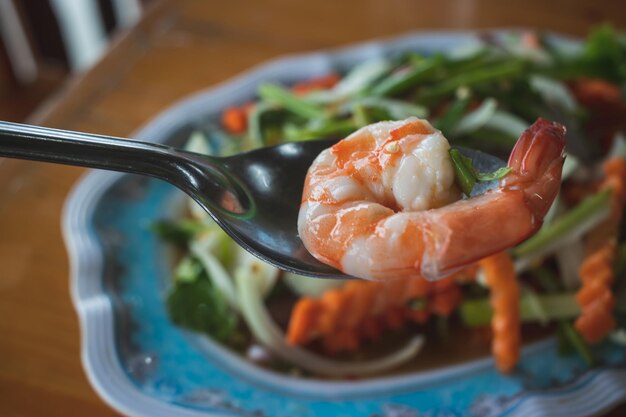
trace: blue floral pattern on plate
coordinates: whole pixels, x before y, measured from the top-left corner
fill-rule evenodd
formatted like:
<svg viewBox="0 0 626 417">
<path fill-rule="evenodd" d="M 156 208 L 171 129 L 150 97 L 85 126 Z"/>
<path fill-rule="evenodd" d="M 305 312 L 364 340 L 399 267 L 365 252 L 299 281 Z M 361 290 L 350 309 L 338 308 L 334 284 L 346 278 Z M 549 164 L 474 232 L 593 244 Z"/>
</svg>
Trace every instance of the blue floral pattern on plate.
<svg viewBox="0 0 626 417">
<path fill-rule="evenodd" d="M 72 265 L 72 295 L 80 316 L 83 341 L 83 361 L 91 382 L 103 398 L 121 412 L 134 416 L 348 416 L 409 417 L 562 415 L 570 417 L 594 414 L 626 398 L 626 350 L 608 343 L 596 347 L 603 366 L 589 370 L 578 357 L 558 357 L 553 339 L 539 342 L 525 348 L 518 370 L 513 376 L 504 376 L 495 370 L 491 359 L 487 358 L 428 372 L 360 381 L 341 382 L 294 378 L 258 368 L 207 338 L 176 327 L 169 321 L 164 300 L 170 282 L 173 256 L 168 247 L 157 239 L 148 226 L 157 219 L 172 218 L 182 211 L 184 196 L 170 185 L 153 179 L 115 173 L 93 172 L 84 178 L 69 198 L 64 216 L 64 232 Z M 140 139 L 181 144 L 190 127 L 204 123 L 226 106 L 243 102 L 253 97 L 256 85 L 265 80 L 291 82 L 349 67 L 360 61 L 410 50 L 423 52 L 448 51 L 475 38 L 471 33 L 440 32 L 415 34 L 381 43 L 368 43 L 326 53 L 315 53 L 273 61 L 216 88 L 203 92 L 175 105 L 135 135 Z"/>
</svg>

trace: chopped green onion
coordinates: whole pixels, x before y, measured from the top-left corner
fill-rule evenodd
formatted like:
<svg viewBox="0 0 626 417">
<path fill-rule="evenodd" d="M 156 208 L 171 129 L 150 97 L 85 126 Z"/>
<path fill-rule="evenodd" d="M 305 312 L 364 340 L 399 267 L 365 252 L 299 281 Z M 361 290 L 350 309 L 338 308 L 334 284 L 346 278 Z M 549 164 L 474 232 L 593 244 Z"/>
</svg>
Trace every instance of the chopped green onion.
<svg viewBox="0 0 626 417">
<path fill-rule="evenodd" d="M 520 297 L 520 318 L 522 322 L 526 322 L 552 320 L 577 317 L 580 313 L 580 309 L 575 299 L 575 293 L 569 293 L 549 294 L 541 295 L 525 293 Z M 461 305 L 459 311 L 462 321 L 469 326 L 483 326 L 489 324 L 493 314 L 493 310 L 489 300 L 486 298 L 481 299 L 464 301 Z M 539 304 L 540 309 L 536 308 Z"/>
<path fill-rule="evenodd" d="M 372 89 L 371 93 L 376 96 L 388 96 L 402 93 L 413 87 L 418 83 L 436 72 L 443 62 L 442 57 L 438 55 L 430 58 L 423 59 L 419 62 L 415 63 L 409 68 L 403 69 L 386 77 Z"/>
<path fill-rule="evenodd" d="M 474 85 L 512 77 L 516 76 L 522 72 L 525 66 L 523 62 L 519 60 L 508 60 L 501 63 L 493 64 L 487 62 L 479 68 L 469 71 L 465 71 L 453 77 L 447 79 L 430 88 L 424 88 L 418 96 L 419 102 L 433 102 L 453 92 L 458 88 L 464 86 L 468 87 Z"/>
<path fill-rule="evenodd" d="M 559 323 L 559 331 L 558 335 L 561 348 L 570 346 L 573 351 L 577 352 L 587 365 L 592 366 L 594 363 L 594 358 L 589 348 L 582 338 L 569 321 L 561 320 Z"/>
<path fill-rule="evenodd" d="M 181 220 L 173 221 L 167 220 L 157 221 L 151 224 L 150 227 L 151 231 L 155 233 L 163 239 L 178 244 L 185 245 L 199 233 L 207 229 L 207 225 L 199 221 L 184 219 Z"/>
<path fill-rule="evenodd" d="M 327 138 L 337 136 L 343 136 L 354 131 L 357 127 L 352 119 L 348 119 L 344 120 L 328 120 L 318 121 L 321 123 L 311 123 L 301 127 L 291 124 L 286 124 L 284 127 L 284 136 L 287 141 L 301 141 Z"/>
<path fill-rule="evenodd" d="M 353 97 L 371 88 L 374 83 L 382 77 L 386 75 L 392 69 L 392 65 L 390 61 L 386 59 L 379 59 L 375 60 L 368 60 L 354 67 L 334 88 L 330 93 L 336 95 L 335 99 L 343 99 L 349 97 Z"/>
<path fill-rule="evenodd" d="M 578 237 L 584 233 L 590 228 L 608 215 L 610 208 L 610 198 L 611 190 L 607 189 L 586 199 L 569 212 L 546 227 L 541 229 L 538 233 L 514 249 L 513 254 L 518 257 L 534 254 L 545 251 L 553 245 L 563 243 L 564 240 L 570 240 Z"/>
<path fill-rule="evenodd" d="M 464 156 L 456 149 L 450 149 L 449 153 L 451 157 L 456 176 L 457 181 L 465 195 L 469 196 L 471 193 L 476 182 L 483 182 L 499 180 L 509 174 L 512 168 L 507 167 L 502 167 L 490 173 L 479 173 L 474 167 L 471 158 Z"/>
<path fill-rule="evenodd" d="M 265 102 L 258 102 L 252 109 L 248 117 L 248 137 L 250 141 L 250 147 L 255 148 L 264 146 L 265 142 L 264 133 L 262 126 L 262 116 L 268 111 L 275 108 L 275 105 Z"/>
<path fill-rule="evenodd" d="M 453 131 L 453 127 L 460 121 L 469 104 L 469 97 L 463 97 L 456 100 L 442 116 L 433 122 L 434 127 L 440 130 L 445 134 L 449 132 Z"/>
<path fill-rule="evenodd" d="M 550 268 L 543 266 L 542 266 L 531 269 L 529 272 L 536 282 L 544 292 L 549 293 L 555 293 L 562 290 L 559 284 L 559 278 Z"/>
<path fill-rule="evenodd" d="M 452 160 L 457 182 L 466 196 L 470 195 L 477 180 L 472 167 L 471 159 L 464 156 L 456 149 L 450 149 L 449 153 Z"/>
<path fill-rule="evenodd" d="M 317 106 L 299 98 L 284 88 L 273 84 L 263 84 L 258 87 L 258 95 L 264 100 L 281 106 L 287 110 L 306 119 L 312 119 L 324 117 L 326 113 L 323 109 Z"/>
<path fill-rule="evenodd" d="M 513 170 L 509 167 L 502 167 L 494 171 L 486 173 L 475 172 L 476 177 L 479 182 L 486 182 L 500 180 L 506 176 Z"/>
<path fill-rule="evenodd" d="M 539 297 L 535 291 L 530 288 L 525 288 L 525 295 L 527 300 L 527 304 L 528 308 L 532 310 L 534 316 L 536 316 L 539 323 L 545 326 L 549 320 L 548 315 Z"/>
<path fill-rule="evenodd" d="M 420 311 L 425 309 L 427 305 L 427 300 L 424 298 L 417 298 L 410 300 L 407 305 L 407 307 L 411 309 L 416 311 Z"/>
</svg>

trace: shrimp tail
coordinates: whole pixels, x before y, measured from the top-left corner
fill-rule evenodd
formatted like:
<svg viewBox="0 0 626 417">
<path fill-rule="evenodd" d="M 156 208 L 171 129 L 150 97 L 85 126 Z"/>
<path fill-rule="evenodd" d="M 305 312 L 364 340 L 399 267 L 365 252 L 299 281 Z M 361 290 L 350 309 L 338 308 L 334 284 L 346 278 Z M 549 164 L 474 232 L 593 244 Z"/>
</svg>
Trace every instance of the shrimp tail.
<svg viewBox="0 0 626 417">
<path fill-rule="evenodd" d="M 511 171 L 500 183 L 498 187 L 472 199 L 459 201 L 441 209 L 429 211 L 430 220 L 426 254 L 420 266 L 422 276 L 428 279 L 437 279 L 478 260 L 516 245 L 533 234 L 541 227 L 544 217 L 560 190 L 561 172 L 564 161 L 565 129 L 562 125 L 540 118 L 521 135 L 511 153 L 508 164 Z"/>
<path fill-rule="evenodd" d="M 558 123 L 540 118 L 521 135 L 510 155 L 508 165 L 512 170 L 512 174 L 502 179 L 502 185 L 506 188 L 520 188 L 524 190 L 526 204 L 533 214 L 535 219 L 543 219 L 559 191 L 560 187 L 562 166 L 564 161 L 565 136 L 566 130 L 564 126 Z M 538 221 L 537 228 L 542 224 Z"/>
</svg>

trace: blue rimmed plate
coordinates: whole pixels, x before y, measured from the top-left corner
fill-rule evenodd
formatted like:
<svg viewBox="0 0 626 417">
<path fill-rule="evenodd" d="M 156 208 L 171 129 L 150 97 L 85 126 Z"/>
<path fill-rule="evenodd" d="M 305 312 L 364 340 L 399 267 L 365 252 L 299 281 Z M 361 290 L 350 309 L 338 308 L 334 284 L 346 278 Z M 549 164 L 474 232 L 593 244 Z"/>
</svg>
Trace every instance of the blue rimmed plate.
<svg viewBox="0 0 626 417">
<path fill-rule="evenodd" d="M 83 363 L 93 387 L 110 405 L 126 415 L 147 417 L 196 416 L 501 416 L 587 416 L 597 413 L 626 398 L 626 350 L 610 344 L 597 347 L 604 366 L 590 370 L 576 357 L 558 357 L 553 339 L 526 346 L 517 373 L 507 377 L 496 372 L 490 357 L 449 367 L 406 375 L 345 382 L 300 379 L 258 368 L 206 337 L 185 331 L 169 322 L 164 301 L 171 277 L 172 261 L 168 248 L 147 228 L 154 220 L 177 217 L 184 204 L 184 196 L 172 186 L 156 180 L 131 175 L 105 172 L 91 172 L 76 186 L 67 203 L 64 215 L 64 233 L 71 260 L 72 294 L 81 322 Z M 225 106 L 240 104 L 252 98 L 257 85 L 263 81 L 293 82 L 325 74 L 332 70 L 348 68 L 361 61 L 411 50 L 423 52 L 448 51 L 475 40 L 475 34 L 459 32 L 417 33 L 385 42 L 368 43 L 329 52 L 294 56 L 270 62 L 218 87 L 200 93 L 174 105 L 135 135 L 138 139 L 181 144 L 189 127 L 216 117 Z"/>
</svg>

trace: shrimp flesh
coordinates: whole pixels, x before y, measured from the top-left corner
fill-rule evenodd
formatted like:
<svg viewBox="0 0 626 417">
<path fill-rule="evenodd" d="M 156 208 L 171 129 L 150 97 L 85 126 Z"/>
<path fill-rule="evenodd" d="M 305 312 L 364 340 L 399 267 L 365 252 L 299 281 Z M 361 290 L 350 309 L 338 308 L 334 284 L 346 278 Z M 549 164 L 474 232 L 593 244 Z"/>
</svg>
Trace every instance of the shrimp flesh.
<svg viewBox="0 0 626 417">
<path fill-rule="evenodd" d="M 500 181 L 498 187 L 476 197 L 460 200 L 460 192 L 454 184 L 454 172 L 448 152 L 449 144 L 441 133 L 424 120 L 409 118 L 402 121 L 376 123 L 362 128 L 319 155 L 310 168 L 306 177 L 298 221 L 298 231 L 307 250 L 319 260 L 355 277 L 375 280 L 412 277 L 421 277 L 432 280 L 448 275 L 482 258 L 515 245 L 537 231 L 559 190 L 562 166 L 564 161 L 565 128 L 559 124 L 540 119 L 521 135 L 509 158 L 510 174 Z"/>
</svg>

